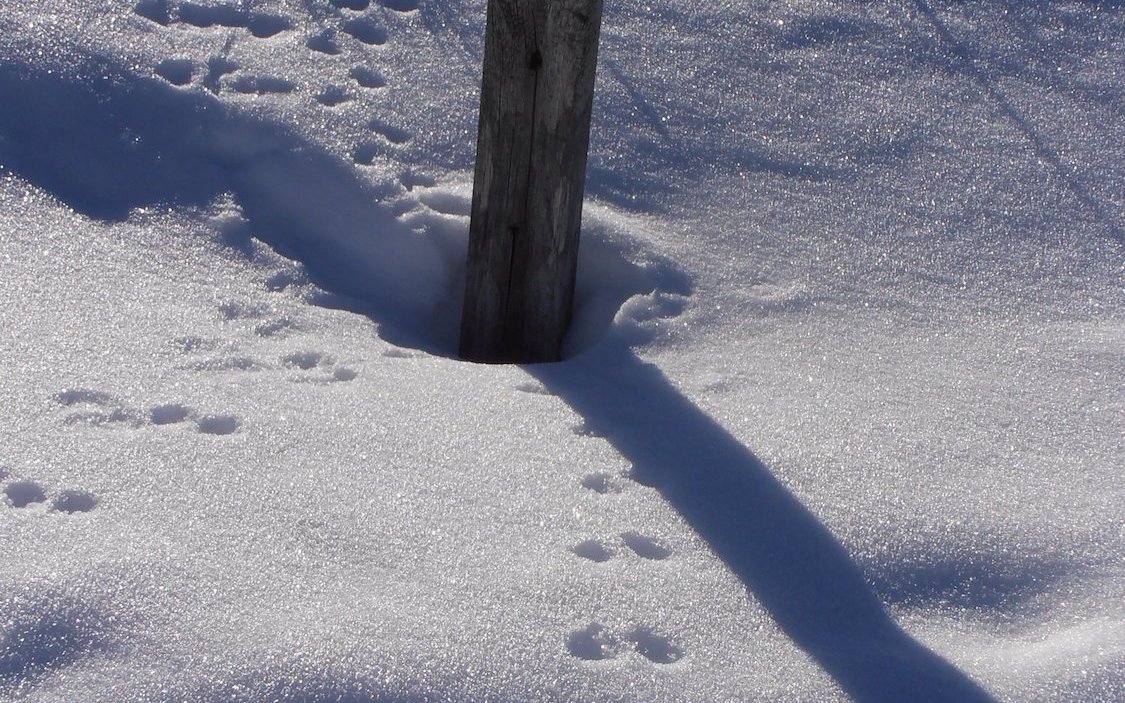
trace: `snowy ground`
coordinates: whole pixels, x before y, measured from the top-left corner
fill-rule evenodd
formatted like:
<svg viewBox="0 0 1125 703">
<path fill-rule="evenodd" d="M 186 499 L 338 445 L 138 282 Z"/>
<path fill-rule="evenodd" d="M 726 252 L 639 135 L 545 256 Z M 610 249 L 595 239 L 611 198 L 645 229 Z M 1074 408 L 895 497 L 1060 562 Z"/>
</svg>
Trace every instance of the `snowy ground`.
<svg viewBox="0 0 1125 703">
<path fill-rule="evenodd" d="M 473 153 L 485 0 L 140 0 L 3 0 L 0 10 L 0 639 L 0 701 L 351 701 L 1068 701 L 1125 701 L 1125 308 L 1122 229 L 1125 216 L 1125 11 L 1117 1 L 606 1 L 577 311 L 568 362 L 543 367 L 482 367 L 453 360 Z"/>
</svg>

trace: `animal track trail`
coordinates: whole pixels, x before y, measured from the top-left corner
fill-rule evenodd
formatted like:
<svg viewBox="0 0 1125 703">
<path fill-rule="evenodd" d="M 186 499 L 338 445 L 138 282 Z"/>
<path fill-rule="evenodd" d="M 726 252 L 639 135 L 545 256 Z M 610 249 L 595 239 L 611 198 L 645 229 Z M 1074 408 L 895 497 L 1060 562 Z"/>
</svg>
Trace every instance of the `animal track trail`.
<svg viewBox="0 0 1125 703">
<path fill-rule="evenodd" d="M 57 404 L 70 410 L 64 419 L 68 425 L 84 425 L 104 428 L 127 427 L 138 427 L 142 421 L 139 416 L 115 397 L 105 392 L 87 389 L 69 389 L 57 393 L 54 398 Z"/>
<path fill-rule="evenodd" d="M 675 663 L 685 656 L 685 652 L 667 637 L 646 625 L 636 625 L 623 631 L 610 629 L 598 622 L 594 622 L 584 628 L 571 632 L 567 639 L 567 650 L 573 657 L 590 662 L 616 658 L 631 650 L 653 663 L 663 665 Z M 572 553 L 579 558 L 596 563 L 604 563 L 627 551 L 644 560 L 663 561 L 672 555 L 672 549 L 662 541 L 635 531 L 627 531 L 608 543 L 597 539 L 587 539 L 571 547 Z M 604 472 L 595 472 L 582 477 L 579 485 L 602 496 L 621 492 L 629 475 L 614 475 Z M 601 436 L 589 431 L 584 424 L 571 429 L 579 436 Z"/>
<path fill-rule="evenodd" d="M 294 25 L 290 19 L 281 15 L 253 10 L 245 3 L 204 4 L 192 2 L 173 3 L 169 0 L 142 0 L 133 7 L 134 14 L 165 27 L 180 25 L 202 29 L 220 28 L 245 31 L 257 39 L 267 39 L 292 29 Z M 265 75 L 244 75 L 230 82 L 229 88 L 237 94 L 260 96 L 291 93 L 297 90 L 297 84 L 284 78 Z M 224 76 L 238 71 L 241 66 L 225 57 L 235 40 L 235 34 L 232 30 L 221 56 L 212 57 L 206 61 L 206 72 L 202 74 L 201 86 L 215 94 L 222 92 Z M 162 61 L 154 68 L 154 73 L 176 87 L 190 86 L 198 74 L 196 62 L 186 58 L 170 58 Z"/>
<path fill-rule="evenodd" d="M 258 39 L 268 39 L 295 28 L 294 20 L 283 15 L 256 10 L 247 2 L 208 3 L 166 0 L 141 0 L 133 6 L 133 14 L 164 27 L 183 26 L 205 29 L 219 28 L 244 31 Z M 341 34 L 367 47 L 383 46 L 390 40 L 390 32 L 377 13 L 364 12 L 371 8 L 371 0 L 329 0 L 329 4 L 335 11 L 337 26 L 327 26 L 307 39 L 305 44 L 312 52 L 335 57 L 345 50 L 340 44 Z M 290 94 L 298 89 L 297 84 L 285 78 L 265 75 L 240 76 L 228 84 L 235 93 L 258 96 Z M 159 63 L 153 71 L 172 85 L 182 87 L 191 84 L 199 74 L 197 63 L 185 58 L 170 58 Z M 225 50 L 222 57 L 214 57 L 208 61 L 200 85 L 217 95 L 223 87 L 222 77 L 238 70 L 238 65 L 225 59 Z M 348 74 L 361 88 L 384 88 L 387 82 L 378 72 L 357 65 Z M 384 10 L 399 14 L 409 14 L 418 10 L 420 3 L 416 0 L 385 0 L 380 4 Z M 329 86 L 315 97 L 325 107 L 334 107 L 351 99 L 341 90 Z M 402 131 L 391 128 L 384 136 L 394 144 L 410 138 L 396 137 Z M 324 20 L 328 17 L 311 5 L 309 11 L 314 20 Z M 234 40 L 232 33 L 227 48 Z"/>
<path fill-rule="evenodd" d="M 210 4 L 199 4 L 192 2 L 173 3 L 169 0 L 142 0 L 133 7 L 134 14 L 163 26 L 184 24 L 198 28 L 220 27 L 246 30 L 253 36 L 260 39 L 270 38 L 293 28 L 292 22 L 284 16 L 252 10 L 242 5 L 230 3 Z"/>
<path fill-rule="evenodd" d="M 67 424 L 84 424 L 95 427 L 110 427 L 116 424 L 123 424 L 131 429 L 138 430 L 147 426 L 158 427 L 192 422 L 199 433 L 213 435 L 227 435 L 238 431 L 242 422 L 237 416 L 228 414 L 203 414 L 185 405 L 177 403 L 160 404 L 143 411 L 129 407 L 110 394 L 100 391 L 85 389 L 69 389 L 55 395 L 55 402 L 65 408 L 79 408 L 65 417 Z M 82 498 L 72 496 L 65 505 L 82 505 Z"/>
</svg>

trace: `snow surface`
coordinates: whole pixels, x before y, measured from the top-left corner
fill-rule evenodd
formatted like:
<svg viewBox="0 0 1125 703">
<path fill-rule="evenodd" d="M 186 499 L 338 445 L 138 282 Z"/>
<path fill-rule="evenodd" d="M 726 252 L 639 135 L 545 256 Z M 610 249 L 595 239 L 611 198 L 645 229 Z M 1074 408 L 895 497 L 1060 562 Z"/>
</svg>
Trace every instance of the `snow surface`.
<svg viewBox="0 0 1125 703">
<path fill-rule="evenodd" d="M 2 0 L 0 25 L 0 701 L 396 702 L 409 701 L 1125 701 L 1125 310 L 1122 228 L 1125 214 L 1125 12 L 1117 0 L 811 2 L 612 0 L 606 2 L 576 313 L 565 363 L 531 367 L 479 366 L 454 360 L 484 25 L 485 0 Z"/>
</svg>

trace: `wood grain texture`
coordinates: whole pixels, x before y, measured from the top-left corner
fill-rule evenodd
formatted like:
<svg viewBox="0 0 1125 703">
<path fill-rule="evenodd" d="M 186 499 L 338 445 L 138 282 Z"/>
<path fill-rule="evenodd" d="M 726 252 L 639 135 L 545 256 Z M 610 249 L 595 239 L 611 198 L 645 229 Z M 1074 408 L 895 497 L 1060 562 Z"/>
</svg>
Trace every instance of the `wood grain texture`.
<svg viewBox="0 0 1125 703">
<path fill-rule="evenodd" d="M 465 301 L 462 318 L 460 355 L 472 361 L 521 363 L 558 360 L 571 314 L 583 199 L 602 0 L 489 0 Z"/>
</svg>

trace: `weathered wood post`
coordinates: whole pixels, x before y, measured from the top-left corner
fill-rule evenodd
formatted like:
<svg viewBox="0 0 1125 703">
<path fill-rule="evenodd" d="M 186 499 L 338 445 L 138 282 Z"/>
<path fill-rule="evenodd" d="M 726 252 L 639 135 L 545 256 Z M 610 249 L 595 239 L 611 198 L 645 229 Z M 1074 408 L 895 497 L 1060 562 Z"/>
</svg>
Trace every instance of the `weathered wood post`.
<svg viewBox="0 0 1125 703">
<path fill-rule="evenodd" d="M 489 0 L 465 299 L 462 318 L 460 356 L 471 361 L 516 363 L 556 361 L 571 317 L 597 55 L 603 0 Z"/>
</svg>

